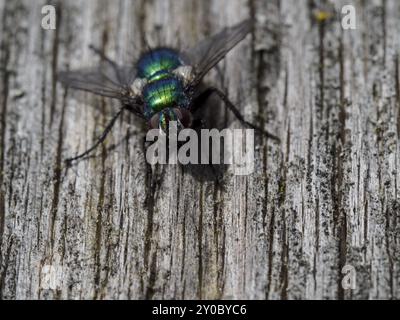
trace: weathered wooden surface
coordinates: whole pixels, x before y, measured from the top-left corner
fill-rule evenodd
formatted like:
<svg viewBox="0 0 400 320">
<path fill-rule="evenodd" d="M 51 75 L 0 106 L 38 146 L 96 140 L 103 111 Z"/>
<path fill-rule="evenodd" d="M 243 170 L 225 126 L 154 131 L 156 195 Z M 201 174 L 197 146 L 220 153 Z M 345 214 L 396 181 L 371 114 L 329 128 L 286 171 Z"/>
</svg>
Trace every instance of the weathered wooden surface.
<svg viewBox="0 0 400 320">
<path fill-rule="evenodd" d="M 357 9 L 357 30 L 343 31 L 338 17 L 324 26 L 313 19 L 313 10 L 324 5 L 318 1 L 214 0 L 62 1 L 55 31 L 41 29 L 41 1 L 1 1 L 0 5 L 0 251 L 0 297 L 4 299 L 25 298 L 121 299 L 166 298 L 232 298 L 271 299 L 315 298 L 319 299 L 400 298 L 399 148 L 400 116 L 399 54 L 400 50 L 400 2 L 396 0 L 350 1 Z M 57 70 L 94 65 L 98 61 L 87 48 L 92 42 L 118 61 L 128 57 L 133 62 L 145 45 L 145 38 L 154 45 L 158 36 L 163 44 L 189 45 L 228 24 L 233 24 L 248 17 L 254 18 L 255 30 L 220 66 L 222 78 L 213 71 L 206 81 L 226 90 L 249 120 L 259 121 L 282 139 L 281 145 L 257 138 L 255 173 L 246 177 L 233 176 L 229 169 L 224 176 L 224 190 L 219 190 L 214 183 L 173 165 L 149 169 L 144 159 L 141 141 L 145 126 L 129 115 L 113 130 L 104 147 L 97 149 L 96 156 L 65 171 L 62 160 L 91 145 L 117 103 L 85 95 L 86 103 L 54 82 Z M 348 291 L 341 288 L 341 269 L 347 263 L 357 270 L 357 289 Z M 240 127 L 228 112 L 221 111 L 222 124 L 233 127 Z M 45 285 L 47 270 L 58 272 L 53 289 Z M 335 1 L 335 8 L 340 13 L 341 1 Z"/>
</svg>

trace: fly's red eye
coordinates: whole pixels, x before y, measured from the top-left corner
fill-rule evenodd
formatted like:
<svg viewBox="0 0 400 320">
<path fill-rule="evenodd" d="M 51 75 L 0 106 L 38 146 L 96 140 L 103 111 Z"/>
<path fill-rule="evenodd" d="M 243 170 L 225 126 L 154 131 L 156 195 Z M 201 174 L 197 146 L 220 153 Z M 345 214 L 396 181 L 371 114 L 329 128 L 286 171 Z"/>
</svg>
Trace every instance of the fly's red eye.
<svg viewBox="0 0 400 320">
<path fill-rule="evenodd" d="M 184 128 L 188 128 L 190 127 L 192 122 L 192 118 L 190 113 L 188 110 L 180 108 L 173 108 L 174 111 L 178 120 L 180 121 Z"/>
<path fill-rule="evenodd" d="M 153 115 L 149 122 L 149 126 L 153 129 L 157 129 L 159 126 L 159 122 L 160 116 L 158 112 L 157 114 Z"/>
</svg>

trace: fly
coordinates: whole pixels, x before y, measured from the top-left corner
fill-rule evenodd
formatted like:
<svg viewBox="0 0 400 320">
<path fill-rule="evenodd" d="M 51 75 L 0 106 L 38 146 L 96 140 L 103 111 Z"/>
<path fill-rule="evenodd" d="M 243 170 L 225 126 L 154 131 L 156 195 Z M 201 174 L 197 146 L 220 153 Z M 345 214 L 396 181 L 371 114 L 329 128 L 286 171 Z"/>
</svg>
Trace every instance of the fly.
<svg viewBox="0 0 400 320">
<path fill-rule="evenodd" d="M 170 48 L 161 47 L 153 49 L 143 54 L 134 67 L 120 66 L 106 56 L 98 49 L 91 46 L 92 50 L 102 58 L 102 64 L 95 68 L 61 72 L 58 76 L 58 80 L 67 87 L 90 92 L 99 95 L 120 100 L 123 105 L 113 117 L 93 146 L 82 153 L 65 161 L 70 162 L 85 157 L 104 141 L 118 118 L 125 110 L 132 113 L 146 121 L 150 129 L 158 128 L 166 132 L 170 121 L 176 121 L 178 125 L 178 130 L 185 128 L 192 128 L 196 122 L 193 115 L 213 93 L 219 97 L 241 123 L 261 132 L 270 138 L 279 141 L 277 137 L 257 126 L 245 120 L 239 111 L 222 91 L 214 87 L 209 87 L 201 91 L 199 85 L 203 77 L 233 48 L 251 31 L 251 23 L 249 19 L 234 26 L 226 28 L 214 35 L 201 41 L 196 45 L 188 50 L 180 51 Z"/>
</svg>

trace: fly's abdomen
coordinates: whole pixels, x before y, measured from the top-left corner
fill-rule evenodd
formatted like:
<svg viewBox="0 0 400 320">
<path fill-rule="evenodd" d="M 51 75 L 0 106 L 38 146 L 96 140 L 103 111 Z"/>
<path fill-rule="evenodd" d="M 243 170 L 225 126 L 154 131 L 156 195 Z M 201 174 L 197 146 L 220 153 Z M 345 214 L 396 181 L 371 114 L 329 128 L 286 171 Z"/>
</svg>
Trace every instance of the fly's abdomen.
<svg viewBox="0 0 400 320">
<path fill-rule="evenodd" d="M 143 90 L 143 98 L 145 102 L 145 112 L 148 117 L 155 113 L 160 111 L 166 108 L 175 107 L 186 107 L 188 103 L 188 100 L 185 94 L 182 83 L 179 79 L 174 76 L 169 75 L 163 79 L 151 82 L 147 84 Z"/>
</svg>

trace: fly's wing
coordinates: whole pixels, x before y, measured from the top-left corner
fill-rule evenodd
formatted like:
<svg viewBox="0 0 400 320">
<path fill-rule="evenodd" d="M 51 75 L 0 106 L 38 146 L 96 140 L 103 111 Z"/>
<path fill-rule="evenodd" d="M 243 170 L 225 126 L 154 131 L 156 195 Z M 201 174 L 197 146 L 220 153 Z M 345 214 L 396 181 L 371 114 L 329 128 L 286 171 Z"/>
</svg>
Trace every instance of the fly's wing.
<svg viewBox="0 0 400 320">
<path fill-rule="evenodd" d="M 123 100 L 128 98 L 125 93 L 129 88 L 134 79 L 136 72 L 134 67 L 123 67 L 107 62 L 102 62 L 99 67 L 92 68 L 88 68 L 72 71 L 66 71 L 58 73 L 58 80 L 64 85 L 71 88 L 91 92 L 103 96 Z"/>
<path fill-rule="evenodd" d="M 144 118 L 142 108 L 136 99 L 128 95 L 127 93 L 136 75 L 136 71 L 134 67 L 122 66 L 118 66 L 110 61 L 105 61 L 100 66 L 93 68 L 89 68 L 72 71 L 66 71 L 58 73 L 58 80 L 67 87 L 75 89 L 89 92 L 106 97 L 119 99 L 124 105 L 129 105 L 128 109 L 139 117 Z"/>
<path fill-rule="evenodd" d="M 189 63 L 194 67 L 195 75 L 194 83 L 199 82 L 202 77 L 221 60 L 225 57 L 226 54 L 242 40 L 244 39 L 247 34 L 251 31 L 251 20 L 246 20 L 236 25 L 222 30 L 222 31 L 208 38 L 203 40 L 195 46 L 184 52 L 184 54 Z"/>
</svg>

